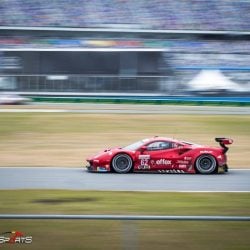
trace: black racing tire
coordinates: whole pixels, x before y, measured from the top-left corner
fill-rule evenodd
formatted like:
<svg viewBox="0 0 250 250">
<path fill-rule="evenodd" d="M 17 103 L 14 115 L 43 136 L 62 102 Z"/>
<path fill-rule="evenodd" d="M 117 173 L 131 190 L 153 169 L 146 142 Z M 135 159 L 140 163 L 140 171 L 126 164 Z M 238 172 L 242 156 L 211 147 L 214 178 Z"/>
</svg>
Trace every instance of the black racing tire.
<svg viewBox="0 0 250 250">
<path fill-rule="evenodd" d="M 198 173 L 203 174 L 211 174 L 216 173 L 218 169 L 217 165 L 217 161 L 216 161 L 215 157 L 209 154 L 205 154 L 207 155 L 201 155 L 196 159 L 195 164 L 195 168 Z"/>
<path fill-rule="evenodd" d="M 112 160 L 112 168 L 114 172 L 119 173 L 128 173 L 132 171 L 133 166 L 133 162 L 131 157 L 127 154 L 116 154 Z"/>
</svg>

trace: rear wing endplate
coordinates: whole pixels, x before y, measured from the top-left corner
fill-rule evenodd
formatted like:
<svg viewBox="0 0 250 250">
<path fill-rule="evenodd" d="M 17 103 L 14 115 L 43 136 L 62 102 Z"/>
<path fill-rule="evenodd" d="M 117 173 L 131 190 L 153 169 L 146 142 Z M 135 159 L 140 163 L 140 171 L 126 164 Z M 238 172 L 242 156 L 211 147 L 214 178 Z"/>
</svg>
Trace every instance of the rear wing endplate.
<svg viewBox="0 0 250 250">
<path fill-rule="evenodd" d="M 229 145 L 233 143 L 233 140 L 229 138 L 220 137 L 216 137 L 218 138 L 215 138 L 215 141 L 219 143 L 222 148 L 224 149 L 223 151 L 224 155 L 228 150 L 228 147 L 225 145 Z"/>
</svg>

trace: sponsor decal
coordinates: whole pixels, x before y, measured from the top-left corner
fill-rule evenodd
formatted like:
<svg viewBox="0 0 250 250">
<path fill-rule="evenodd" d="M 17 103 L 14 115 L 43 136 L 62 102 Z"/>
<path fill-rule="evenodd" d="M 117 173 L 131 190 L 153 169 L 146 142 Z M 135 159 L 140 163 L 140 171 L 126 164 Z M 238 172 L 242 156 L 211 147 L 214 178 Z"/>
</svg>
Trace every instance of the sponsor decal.
<svg viewBox="0 0 250 250">
<path fill-rule="evenodd" d="M 210 150 L 203 150 L 199 152 L 203 154 L 204 153 L 212 153 L 212 151 Z"/>
<path fill-rule="evenodd" d="M 182 164 L 188 164 L 189 162 L 190 161 L 178 160 L 177 159 L 177 163 Z"/>
<path fill-rule="evenodd" d="M 150 166 L 148 165 L 140 165 L 139 167 L 138 165 L 138 170 L 149 170 L 150 168 Z"/>
<path fill-rule="evenodd" d="M 222 155 L 220 155 L 216 158 L 221 159 L 222 159 Z"/>
<path fill-rule="evenodd" d="M 160 160 L 156 160 L 156 164 L 159 165 L 171 165 L 172 163 L 172 161 L 170 160 L 162 159 L 158 159 Z"/>
<path fill-rule="evenodd" d="M 184 157 L 185 158 L 183 159 L 188 161 L 193 159 L 191 158 L 193 157 L 188 156 Z"/>
<path fill-rule="evenodd" d="M 179 167 L 181 169 L 186 169 L 187 167 L 187 165 L 185 164 L 180 164 Z"/>
<path fill-rule="evenodd" d="M 150 161 L 151 165 L 155 165 L 155 161 L 153 160 Z"/>
<path fill-rule="evenodd" d="M 139 155 L 139 159 L 150 159 L 150 155 Z"/>
<path fill-rule="evenodd" d="M 32 236 L 24 236 L 26 235 L 22 232 L 18 231 L 12 231 L 10 232 L 6 232 L 0 233 L 0 245 L 3 244 L 31 244 L 32 242 Z"/>
</svg>

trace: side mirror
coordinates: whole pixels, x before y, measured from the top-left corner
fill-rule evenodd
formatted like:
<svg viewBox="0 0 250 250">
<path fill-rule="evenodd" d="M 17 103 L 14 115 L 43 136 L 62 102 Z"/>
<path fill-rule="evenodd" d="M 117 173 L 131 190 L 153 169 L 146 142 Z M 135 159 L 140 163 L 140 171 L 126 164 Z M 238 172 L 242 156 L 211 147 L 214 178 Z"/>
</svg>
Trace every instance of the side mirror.
<svg viewBox="0 0 250 250">
<path fill-rule="evenodd" d="M 147 147 L 146 146 L 142 146 L 139 151 L 142 153 L 147 150 Z"/>
</svg>

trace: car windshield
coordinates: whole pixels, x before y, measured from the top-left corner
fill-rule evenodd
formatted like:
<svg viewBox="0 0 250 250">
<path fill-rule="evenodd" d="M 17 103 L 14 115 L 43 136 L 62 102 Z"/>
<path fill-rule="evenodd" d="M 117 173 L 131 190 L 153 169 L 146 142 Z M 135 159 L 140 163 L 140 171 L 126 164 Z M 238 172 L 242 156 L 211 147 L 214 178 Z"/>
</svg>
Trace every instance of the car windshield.
<svg viewBox="0 0 250 250">
<path fill-rule="evenodd" d="M 124 150 L 136 150 L 146 143 L 148 140 L 147 139 L 139 141 L 127 146 L 123 147 Z"/>
</svg>

